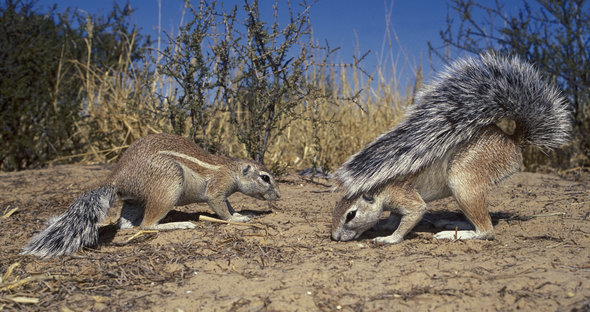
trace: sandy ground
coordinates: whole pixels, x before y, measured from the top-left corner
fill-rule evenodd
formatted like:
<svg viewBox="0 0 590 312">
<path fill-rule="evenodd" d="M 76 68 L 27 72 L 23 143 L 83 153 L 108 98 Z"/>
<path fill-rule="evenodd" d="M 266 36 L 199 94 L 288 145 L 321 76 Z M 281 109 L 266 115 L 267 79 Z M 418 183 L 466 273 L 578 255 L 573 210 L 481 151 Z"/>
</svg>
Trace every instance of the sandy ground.
<svg viewBox="0 0 590 312">
<path fill-rule="evenodd" d="M 148 233 L 134 237 L 136 229 L 116 231 L 113 225 L 101 229 L 101 243 L 97 250 L 86 249 L 72 256 L 44 260 L 19 255 L 19 251 L 32 235 L 42 229 L 50 216 L 62 213 L 76 196 L 92 187 L 109 172 L 104 166 L 59 166 L 47 169 L 0 174 L 0 310 L 53 311 L 399 311 L 534 311 L 590 311 L 590 182 L 587 175 L 574 180 L 566 180 L 553 175 L 518 173 L 489 193 L 489 205 L 496 231 L 496 239 L 492 241 L 436 241 L 431 220 L 442 217 L 458 220 L 463 218 L 451 198 L 430 204 L 431 211 L 405 241 L 396 245 L 379 246 L 372 243 L 370 237 L 388 234 L 369 231 L 358 240 L 346 243 L 330 241 L 329 234 L 331 211 L 340 194 L 330 192 L 333 181 L 320 179 L 313 183 L 294 175 L 284 177 L 281 182 L 282 199 L 273 205 L 237 194 L 229 198 L 236 210 L 256 215 L 248 227 L 196 221 L 197 229 Z M 214 216 L 204 204 L 179 207 L 168 216 L 167 220 L 197 220 L 200 215 Z M 120 206 L 118 201 L 109 212 L 108 223 L 116 222 Z"/>
</svg>

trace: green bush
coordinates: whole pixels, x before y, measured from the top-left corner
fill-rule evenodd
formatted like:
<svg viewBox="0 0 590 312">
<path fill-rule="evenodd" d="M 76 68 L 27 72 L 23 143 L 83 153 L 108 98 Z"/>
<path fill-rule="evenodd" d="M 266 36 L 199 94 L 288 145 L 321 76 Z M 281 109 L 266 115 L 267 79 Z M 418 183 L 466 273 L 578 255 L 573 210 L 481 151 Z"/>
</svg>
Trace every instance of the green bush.
<svg viewBox="0 0 590 312">
<path fill-rule="evenodd" d="M 84 85 L 90 81 L 79 78 L 80 64 L 92 64 L 105 68 L 120 60 L 122 41 L 137 30 L 130 28 L 126 21 L 133 12 L 128 8 L 121 8 L 115 4 L 112 12 L 106 17 L 95 17 L 82 15 L 77 11 L 69 9 L 61 14 L 55 13 L 55 7 L 46 13 L 38 13 L 32 1 L 7 0 L 0 8 L 0 44 L 1 48 L 0 57 L 0 141 L 2 145 L 0 153 L 0 170 L 6 171 L 40 167 L 61 156 L 75 154 L 89 143 L 78 135 L 79 125 L 85 121 L 85 110 L 91 103 L 84 102 L 88 99 Z M 143 40 L 139 37 L 134 47 L 135 53 L 133 57 L 140 58 L 142 48 L 149 44 L 149 40 Z M 93 45 L 86 44 L 93 40 Z"/>
</svg>

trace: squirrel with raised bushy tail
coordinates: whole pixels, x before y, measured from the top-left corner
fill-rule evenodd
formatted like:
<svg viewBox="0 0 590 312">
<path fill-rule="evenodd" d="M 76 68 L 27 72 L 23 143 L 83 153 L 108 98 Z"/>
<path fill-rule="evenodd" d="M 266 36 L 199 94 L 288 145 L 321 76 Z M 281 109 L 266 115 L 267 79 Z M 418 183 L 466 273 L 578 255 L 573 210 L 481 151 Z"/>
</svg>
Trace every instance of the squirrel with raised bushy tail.
<svg viewBox="0 0 590 312">
<path fill-rule="evenodd" d="M 494 230 L 487 208 L 485 195 L 488 189 L 519 170 L 522 160 L 521 149 L 528 144 L 547 149 L 557 148 L 568 141 L 571 123 L 565 99 L 554 85 L 544 80 L 541 74 L 531 65 L 516 57 L 508 57 L 489 52 L 476 57 L 470 57 L 456 61 L 448 67 L 429 85 L 417 94 L 415 103 L 406 114 L 405 120 L 348 159 L 335 174 L 346 194 L 333 210 L 332 239 L 346 241 L 359 237 L 363 232 L 377 224 L 383 211 L 392 211 L 387 223 L 391 226 L 400 221 L 392 235 L 374 238 L 377 243 L 399 243 L 421 219 L 427 210 L 427 202 L 450 196 L 454 197 L 462 211 L 473 225 L 476 230 L 444 231 L 434 234 L 437 239 L 494 239 Z M 514 121 L 516 126 L 513 134 L 506 134 L 495 124 L 505 119 Z"/>
</svg>

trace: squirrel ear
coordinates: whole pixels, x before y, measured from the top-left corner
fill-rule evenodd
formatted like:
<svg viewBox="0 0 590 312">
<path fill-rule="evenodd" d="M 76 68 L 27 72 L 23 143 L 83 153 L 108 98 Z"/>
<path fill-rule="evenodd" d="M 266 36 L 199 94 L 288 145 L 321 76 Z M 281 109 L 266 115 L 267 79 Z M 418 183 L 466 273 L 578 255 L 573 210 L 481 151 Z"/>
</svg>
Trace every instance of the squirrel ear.
<svg viewBox="0 0 590 312">
<path fill-rule="evenodd" d="M 250 170 L 251 169 L 251 165 L 248 164 L 247 166 L 243 168 L 242 172 L 244 176 L 246 176 Z"/>
</svg>

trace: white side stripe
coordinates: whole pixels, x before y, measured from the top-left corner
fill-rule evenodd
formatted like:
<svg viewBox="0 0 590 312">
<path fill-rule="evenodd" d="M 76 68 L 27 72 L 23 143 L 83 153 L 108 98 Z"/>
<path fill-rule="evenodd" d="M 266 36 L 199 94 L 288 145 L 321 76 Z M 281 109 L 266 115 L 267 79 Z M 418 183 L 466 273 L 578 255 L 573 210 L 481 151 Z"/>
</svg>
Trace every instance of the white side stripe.
<svg viewBox="0 0 590 312">
<path fill-rule="evenodd" d="M 200 160 L 190 156 L 180 153 L 172 151 L 160 151 L 157 153 L 162 154 L 164 154 L 179 157 L 190 161 L 204 168 L 215 170 L 219 169 L 219 166 L 214 165 L 201 161 Z"/>
</svg>

